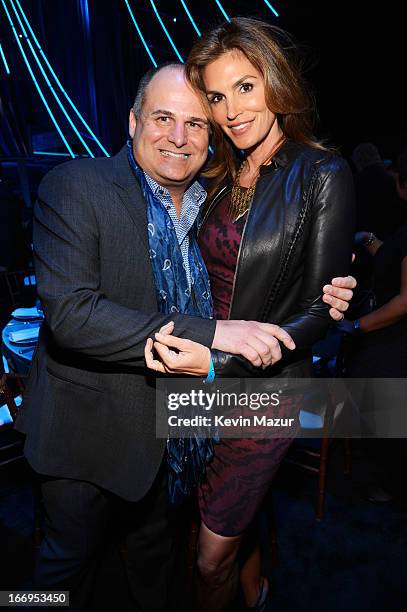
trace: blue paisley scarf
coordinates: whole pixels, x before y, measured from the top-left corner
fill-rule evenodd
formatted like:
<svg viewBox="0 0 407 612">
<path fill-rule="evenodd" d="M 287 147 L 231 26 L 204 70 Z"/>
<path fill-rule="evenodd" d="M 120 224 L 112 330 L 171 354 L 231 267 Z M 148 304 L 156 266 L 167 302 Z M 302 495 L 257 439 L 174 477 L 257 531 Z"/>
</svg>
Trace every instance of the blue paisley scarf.
<svg viewBox="0 0 407 612">
<path fill-rule="evenodd" d="M 180 248 L 173 223 L 167 211 L 151 189 L 142 170 L 136 163 L 133 155 L 131 141 L 128 142 L 128 157 L 130 165 L 140 185 L 147 207 L 148 234 L 150 255 L 155 281 L 157 301 L 160 312 L 167 314 L 177 312 L 208 319 L 213 317 L 213 307 L 208 274 L 197 243 L 195 226 L 189 233 L 189 260 L 191 276 L 191 285 L 189 285 Z M 198 433 L 192 438 L 167 438 L 168 485 L 170 502 L 181 503 L 205 475 L 206 464 L 213 458 L 213 439 L 200 437 Z"/>
</svg>

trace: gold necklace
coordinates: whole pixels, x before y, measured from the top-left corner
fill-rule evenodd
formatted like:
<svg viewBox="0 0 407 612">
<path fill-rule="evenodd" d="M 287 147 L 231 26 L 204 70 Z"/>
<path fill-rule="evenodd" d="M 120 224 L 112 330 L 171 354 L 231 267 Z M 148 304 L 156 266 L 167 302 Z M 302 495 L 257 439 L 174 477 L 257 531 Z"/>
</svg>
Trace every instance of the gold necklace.
<svg viewBox="0 0 407 612">
<path fill-rule="evenodd" d="M 237 220 L 247 212 L 250 207 L 253 197 L 258 177 L 258 174 L 254 181 L 247 189 L 241 188 L 240 183 L 240 176 L 246 162 L 243 161 L 235 175 L 231 195 L 231 202 L 229 210 L 229 214 L 233 222 Z"/>
<path fill-rule="evenodd" d="M 247 160 L 244 160 L 236 173 L 232 187 L 231 198 L 231 202 L 229 212 L 231 219 L 235 222 L 249 210 L 253 197 L 259 175 L 259 170 L 251 185 L 246 189 L 240 187 L 240 177 L 244 166 Z M 286 139 L 282 134 L 279 140 L 267 159 L 262 165 L 269 163 L 280 149 L 284 143 Z"/>
</svg>

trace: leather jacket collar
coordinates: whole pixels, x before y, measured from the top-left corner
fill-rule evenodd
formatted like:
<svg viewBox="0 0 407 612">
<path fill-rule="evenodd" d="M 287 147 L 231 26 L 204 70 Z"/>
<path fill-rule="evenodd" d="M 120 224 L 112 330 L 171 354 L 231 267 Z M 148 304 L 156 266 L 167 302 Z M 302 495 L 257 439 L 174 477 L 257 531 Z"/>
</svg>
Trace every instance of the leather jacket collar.
<svg viewBox="0 0 407 612">
<path fill-rule="evenodd" d="M 299 153 L 304 149 L 304 145 L 291 140 L 287 139 L 281 147 L 273 157 L 270 164 L 261 166 L 259 172 L 260 176 L 262 176 L 273 172 L 274 169 L 278 167 L 285 168 L 297 158 Z"/>
</svg>

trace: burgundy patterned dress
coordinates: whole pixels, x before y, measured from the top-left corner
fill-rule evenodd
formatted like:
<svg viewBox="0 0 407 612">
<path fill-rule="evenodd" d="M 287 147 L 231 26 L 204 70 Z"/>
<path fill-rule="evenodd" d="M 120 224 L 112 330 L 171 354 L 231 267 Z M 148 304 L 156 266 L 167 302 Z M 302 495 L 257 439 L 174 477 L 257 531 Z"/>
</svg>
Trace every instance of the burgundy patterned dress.
<svg viewBox="0 0 407 612">
<path fill-rule="evenodd" d="M 215 457 L 207 467 L 207 478 L 199 488 L 198 495 L 201 519 L 211 531 L 223 536 L 235 536 L 241 534 L 252 521 L 269 488 L 278 467 L 293 438 L 248 438 L 246 439 L 223 439 L 215 448 Z M 214 304 L 215 319 L 228 319 L 233 285 L 240 243 L 247 216 L 243 216 L 234 223 L 229 219 L 230 193 L 217 206 L 211 213 L 199 235 L 199 245 L 209 273 Z M 284 410 L 290 409 L 292 415 L 292 400 L 289 407 L 281 403 L 275 416 L 284 416 Z"/>
</svg>

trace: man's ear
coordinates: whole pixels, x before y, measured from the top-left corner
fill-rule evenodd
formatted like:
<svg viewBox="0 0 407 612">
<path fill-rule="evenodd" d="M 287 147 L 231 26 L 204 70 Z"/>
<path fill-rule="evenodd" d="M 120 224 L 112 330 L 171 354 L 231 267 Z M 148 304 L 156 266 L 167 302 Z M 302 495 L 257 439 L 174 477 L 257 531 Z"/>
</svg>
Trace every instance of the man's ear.
<svg viewBox="0 0 407 612">
<path fill-rule="evenodd" d="M 133 138 L 135 133 L 137 121 L 134 111 L 131 108 L 129 115 L 129 134 L 131 138 Z"/>
</svg>

